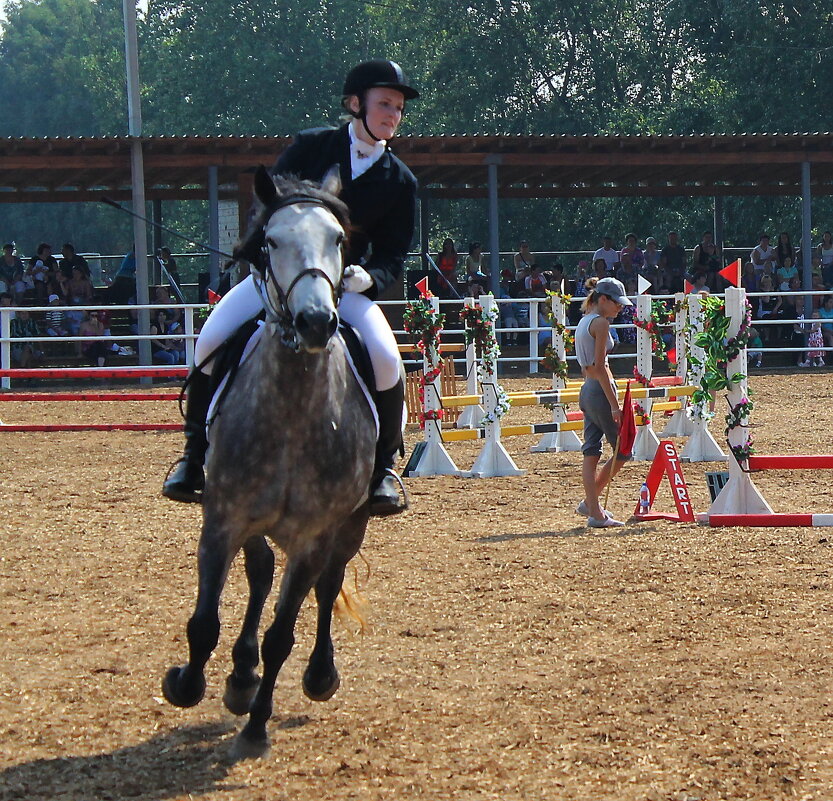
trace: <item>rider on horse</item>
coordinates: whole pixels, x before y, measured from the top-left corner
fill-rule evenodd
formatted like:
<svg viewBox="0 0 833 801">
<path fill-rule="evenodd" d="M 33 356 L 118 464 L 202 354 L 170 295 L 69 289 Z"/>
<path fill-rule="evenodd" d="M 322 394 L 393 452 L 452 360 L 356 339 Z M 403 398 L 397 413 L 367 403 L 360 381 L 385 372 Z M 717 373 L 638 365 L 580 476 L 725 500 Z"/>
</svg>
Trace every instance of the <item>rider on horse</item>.
<svg viewBox="0 0 833 801">
<path fill-rule="evenodd" d="M 402 443 L 402 416 L 404 397 L 400 358 L 395 337 L 379 306 L 374 303 L 401 275 L 413 234 L 417 181 L 409 169 L 386 146 L 398 128 L 406 101 L 419 97 L 395 61 L 375 60 L 358 64 L 345 77 L 342 105 L 353 119 L 339 128 L 319 128 L 301 131 L 273 167 L 273 174 L 293 174 L 303 179 L 321 181 L 333 164 L 339 167 L 342 186 L 341 198 L 349 208 L 352 228 L 345 258 L 344 294 L 339 306 L 339 317 L 359 331 L 367 347 L 375 374 L 379 431 L 374 472 L 370 488 L 370 513 L 376 515 L 396 514 L 408 507 L 399 494 L 399 480 L 392 468 Z M 264 308 L 256 277 L 250 275 L 223 297 L 205 323 L 195 346 L 195 367 L 189 377 L 184 429 L 186 438 L 185 452 L 164 483 L 163 494 L 175 500 L 200 503 L 204 479 L 203 465 L 207 448 L 206 419 L 211 397 L 211 355 L 247 321 L 259 315 Z"/>
</svg>

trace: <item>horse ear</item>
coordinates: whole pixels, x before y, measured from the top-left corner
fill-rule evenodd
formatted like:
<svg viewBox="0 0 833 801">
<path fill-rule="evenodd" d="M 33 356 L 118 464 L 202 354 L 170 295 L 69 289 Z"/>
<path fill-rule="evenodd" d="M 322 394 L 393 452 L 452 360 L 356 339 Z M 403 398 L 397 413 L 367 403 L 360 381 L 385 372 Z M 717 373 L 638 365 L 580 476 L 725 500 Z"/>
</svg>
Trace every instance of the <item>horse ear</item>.
<svg viewBox="0 0 833 801">
<path fill-rule="evenodd" d="M 273 178 L 262 164 L 259 165 L 255 174 L 254 185 L 254 191 L 257 198 L 265 207 L 274 202 L 277 196 L 277 191 Z"/>
<path fill-rule="evenodd" d="M 334 196 L 338 196 L 341 192 L 342 186 L 340 175 L 339 166 L 336 164 L 329 168 L 322 181 L 321 186 L 324 191 Z"/>
</svg>

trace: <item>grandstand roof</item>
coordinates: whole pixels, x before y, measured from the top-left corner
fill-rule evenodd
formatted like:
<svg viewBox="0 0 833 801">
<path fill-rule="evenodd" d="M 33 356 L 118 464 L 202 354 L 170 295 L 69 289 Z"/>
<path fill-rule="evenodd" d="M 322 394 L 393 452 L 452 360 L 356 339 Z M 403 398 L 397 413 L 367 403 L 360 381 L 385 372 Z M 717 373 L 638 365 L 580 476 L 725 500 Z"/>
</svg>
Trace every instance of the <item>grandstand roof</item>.
<svg viewBox="0 0 833 801">
<path fill-rule="evenodd" d="M 833 134 L 829 133 L 656 136 L 469 135 L 397 137 L 392 149 L 413 169 L 426 193 L 433 197 L 466 198 L 487 196 L 487 165 L 497 164 L 500 197 L 553 197 L 791 195 L 801 194 L 801 163 L 810 162 L 813 195 L 833 194 Z M 130 198 L 130 137 L 100 137 L 96 138 L 0 138 L 0 202 L 63 201 L 94 201 L 106 195 L 115 199 Z M 291 141 L 291 137 L 201 136 L 143 138 L 146 195 L 148 199 L 203 199 L 208 197 L 208 166 L 218 166 L 222 197 L 236 197 L 242 185 L 248 193 L 248 176 L 258 163 L 270 164 Z"/>
</svg>

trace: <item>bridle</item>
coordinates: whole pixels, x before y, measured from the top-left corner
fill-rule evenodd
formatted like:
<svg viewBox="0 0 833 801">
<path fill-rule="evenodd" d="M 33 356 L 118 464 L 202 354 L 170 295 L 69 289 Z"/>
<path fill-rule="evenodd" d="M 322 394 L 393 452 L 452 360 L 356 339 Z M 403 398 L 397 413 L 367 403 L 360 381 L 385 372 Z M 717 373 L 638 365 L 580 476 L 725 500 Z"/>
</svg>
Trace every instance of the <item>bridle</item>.
<svg viewBox="0 0 833 801">
<path fill-rule="evenodd" d="M 261 272 L 263 277 L 259 279 L 254 275 L 254 282 L 265 308 L 267 321 L 275 323 L 281 335 L 281 344 L 298 352 L 300 347 L 293 317 L 289 307 L 291 293 L 302 278 L 312 275 L 322 276 L 329 284 L 334 305 L 337 308 L 343 293 L 342 280 L 345 264 L 345 239 L 340 243 L 341 257 L 341 270 L 336 284 L 324 270 L 314 267 L 302 270 L 294 277 L 286 290 L 281 287 L 273 271 L 268 248 L 265 242 L 266 225 L 263 226 L 264 242 L 262 247 Z M 277 211 L 290 206 L 304 204 L 320 206 L 333 213 L 331 207 L 322 198 L 303 194 L 293 194 L 279 200 L 268 208 L 264 215 L 268 222 Z M 268 289 L 270 281 L 274 286 L 277 299 L 277 307 L 273 302 Z"/>
</svg>

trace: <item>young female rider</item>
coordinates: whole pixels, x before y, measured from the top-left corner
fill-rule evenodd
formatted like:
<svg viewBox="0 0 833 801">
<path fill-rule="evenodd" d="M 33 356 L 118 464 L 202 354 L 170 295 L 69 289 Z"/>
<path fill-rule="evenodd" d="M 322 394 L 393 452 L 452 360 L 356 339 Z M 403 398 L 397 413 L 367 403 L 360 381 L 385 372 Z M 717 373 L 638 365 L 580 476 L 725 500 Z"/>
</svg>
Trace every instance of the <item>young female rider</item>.
<svg viewBox="0 0 833 801">
<path fill-rule="evenodd" d="M 615 445 L 621 420 L 621 412 L 618 402 L 616 385 L 609 367 L 607 355 L 613 346 L 609 320 L 616 317 L 624 306 L 632 305 L 621 282 L 611 276 L 600 279 L 591 278 L 586 282 L 587 295 L 582 307 L 584 314 L 577 327 L 575 337 L 576 354 L 585 380 L 580 391 L 579 404 L 584 416 L 584 435 L 582 475 L 585 498 L 579 505 L 577 512 L 588 516 L 588 525 L 592 527 L 622 526 L 622 522 L 614 519 L 600 506 L 599 495 L 629 456 L 609 460 L 597 471 L 603 435 L 611 445 Z"/>
<path fill-rule="evenodd" d="M 342 186 L 341 199 L 349 206 L 352 227 L 339 312 L 341 318 L 358 329 L 367 345 L 375 374 L 380 431 L 370 495 L 371 514 L 384 515 L 403 511 L 407 504 L 399 497 L 398 480 L 392 468 L 401 443 L 401 426 L 404 396 L 397 342 L 380 308 L 373 301 L 400 277 L 412 238 L 417 184 L 412 172 L 386 147 L 400 123 L 406 100 L 419 97 L 395 61 L 377 60 L 360 63 L 345 76 L 342 105 L 353 119 L 341 127 L 303 130 L 277 161 L 272 171 L 320 182 L 333 165 L 339 166 Z M 190 378 L 185 424 L 186 444 L 184 453 L 164 484 L 163 495 L 176 500 L 199 503 L 204 482 L 203 465 L 206 448 L 205 424 L 209 400 L 209 374 L 195 369 Z M 233 288 L 217 305 L 202 330 L 195 349 L 195 365 L 200 365 L 245 322 L 263 312 L 263 305 L 252 275 Z"/>
</svg>

